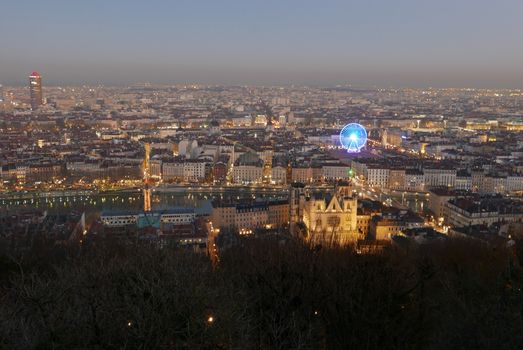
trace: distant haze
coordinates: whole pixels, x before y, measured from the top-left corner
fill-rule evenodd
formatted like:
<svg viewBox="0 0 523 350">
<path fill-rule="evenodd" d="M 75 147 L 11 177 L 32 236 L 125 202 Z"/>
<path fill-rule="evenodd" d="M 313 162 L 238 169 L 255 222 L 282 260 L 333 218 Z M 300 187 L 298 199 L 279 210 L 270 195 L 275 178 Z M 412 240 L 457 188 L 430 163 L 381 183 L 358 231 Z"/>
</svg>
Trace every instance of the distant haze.
<svg viewBox="0 0 523 350">
<path fill-rule="evenodd" d="M 351 84 L 363 86 L 433 87 L 476 87 L 523 88 L 523 0 L 367 0 L 355 1 L 259 0 L 175 0 L 171 1 L 97 0 L 83 1 L 61 0 L 19 0 L 2 2 L 0 9 L 0 85 L 26 85 L 29 72 L 39 70 L 46 85 L 68 85 L 91 84 L 120 85 L 141 82 L 173 84 L 180 83 L 241 84 L 305 84 L 316 85 Z"/>
</svg>

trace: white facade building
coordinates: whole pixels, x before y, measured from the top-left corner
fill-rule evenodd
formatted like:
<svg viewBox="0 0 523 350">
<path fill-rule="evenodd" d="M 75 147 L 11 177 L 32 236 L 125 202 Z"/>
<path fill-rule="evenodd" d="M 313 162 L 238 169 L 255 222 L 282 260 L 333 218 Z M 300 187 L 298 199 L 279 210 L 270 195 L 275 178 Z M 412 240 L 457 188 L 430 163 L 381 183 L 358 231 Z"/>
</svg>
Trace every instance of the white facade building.
<svg viewBox="0 0 523 350">
<path fill-rule="evenodd" d="M 368 166 L 367 169 L 365 178 L 366 178 L 368 184 L 373 187 L 385 188 L 388 187 L 389 181 L 390 170 L 387 168 L 378 167 L 372 166 Z"/>
<path fill-rule="evenodd" d="M 423 172 L 424 174 L 424 178 L 425 188 L 428 189 L 436 187 L 445 187 L 454 188 L 456 184 L 456 169 L 432 168 L 424 168 Z"/>
<path fill-rule="evenodd" d="M 234 165 L 233 170 L 233 182 L 242 184 L 251 183 L 258 183 L 262 181 L 263 173 L 263 167 L 254 165 Z"/>
<path fill-rule="evenodd" d="M 350 167 L 349 167 L 345 165 L 323 165 L 322 170 L 323 176 L 325 180 L 344 180 L 348 178 L 348 174 Z"/>
</svg>

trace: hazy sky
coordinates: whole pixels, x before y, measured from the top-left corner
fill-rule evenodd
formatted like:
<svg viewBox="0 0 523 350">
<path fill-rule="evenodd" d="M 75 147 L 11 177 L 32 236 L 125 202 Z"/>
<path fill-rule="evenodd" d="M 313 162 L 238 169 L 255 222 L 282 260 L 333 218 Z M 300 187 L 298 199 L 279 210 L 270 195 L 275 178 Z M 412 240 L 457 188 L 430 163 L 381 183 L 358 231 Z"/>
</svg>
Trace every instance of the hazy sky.
<svg viewBox="0 0 523 350">
<path fill-rule="evenodd" d="M 114 85 L 140 82 L 175 83 L 198 82 L 232 84 L 327 84 L 350 83 L 357 85 L 462 87 L 506 87 L 523 88 L 523 0 L 363 0 L 359 1 L 295 0 L 169 0 L 15 0 L 0 3 L 0 83 L 7 85 L 26 84 L 28 74 L 33 70 L 41 71 L 45 84 L 97 84 Z"/>
</svg>

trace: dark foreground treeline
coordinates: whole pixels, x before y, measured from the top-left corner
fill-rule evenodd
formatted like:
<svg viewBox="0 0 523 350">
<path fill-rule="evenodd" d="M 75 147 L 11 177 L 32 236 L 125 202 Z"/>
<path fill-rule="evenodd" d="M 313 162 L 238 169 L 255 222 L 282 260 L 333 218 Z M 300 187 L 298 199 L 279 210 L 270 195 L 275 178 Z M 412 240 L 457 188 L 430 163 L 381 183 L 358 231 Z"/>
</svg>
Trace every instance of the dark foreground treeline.
<svg viewBox="0 0 523 350">
<path fill-rule="evenodd" d="M 470 242 L 456 241 L 409 252 L 391 249 L 379 255 L 358 255 L 347 249 L 311 249 L 302 245 L 264 240 L 248 242 L 243 246 L 226 251 L 215 270 L 205 256 L 169 250 L 160 251 L 144 246 L 125 247 L 109 244 L 81 250 L 73 248 L 50 249 L 36 248 L 20 256 L 2 255 L 0 263 L 0 345 L 7 349 L 368 349 L 523 349 L 523 282 L 517 246 L 511 251 L 488 248 Z"/>
</svg>

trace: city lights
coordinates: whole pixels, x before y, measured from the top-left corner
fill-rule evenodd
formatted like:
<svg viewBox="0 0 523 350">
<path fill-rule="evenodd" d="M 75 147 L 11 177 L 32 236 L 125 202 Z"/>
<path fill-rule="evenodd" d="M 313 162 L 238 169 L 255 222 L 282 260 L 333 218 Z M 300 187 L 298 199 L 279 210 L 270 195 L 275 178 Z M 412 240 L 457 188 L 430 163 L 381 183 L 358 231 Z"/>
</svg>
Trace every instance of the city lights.
<svg viewBox="0 0 523 350">
<path fill-rule="evenodd" d="M 439 349 L 522 349 L 523 243 L 523 38 L 523 1 L 342 1 L 322 2 L 278 1 L 25 1 L 4 1 L 1 18 L 0 101 L 0 348 L 11 349 Z"/>
</svg>

